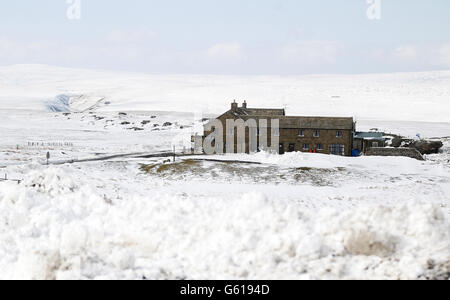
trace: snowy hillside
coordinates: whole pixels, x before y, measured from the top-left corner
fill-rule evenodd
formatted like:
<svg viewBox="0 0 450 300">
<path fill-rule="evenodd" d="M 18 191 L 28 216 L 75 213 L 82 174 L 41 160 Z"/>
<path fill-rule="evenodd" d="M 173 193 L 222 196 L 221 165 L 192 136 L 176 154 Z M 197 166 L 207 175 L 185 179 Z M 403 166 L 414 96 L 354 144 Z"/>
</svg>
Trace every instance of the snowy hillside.
<svg viewBox="0 0 450 300">
<path fill-rule="evenodd" d="M 286 107 L 290 115 L 354 116 L 360 119 L 439 122 L 450 122 L 450 71 L 413 73 L 354 75 L 272 76 L 157 75 L 105 72 L 62 68 L 39 65 L 17 65 L 0 68 L 0 109 L 31 109 L 44 111 L 65 110 L 81 111 L 91 108 L 103 111 L 173 111 L 186 112 L 199 111 L 216 114 L 227 110 L 231 99 L 246 100 L 254 107 Z"/>
</svg>

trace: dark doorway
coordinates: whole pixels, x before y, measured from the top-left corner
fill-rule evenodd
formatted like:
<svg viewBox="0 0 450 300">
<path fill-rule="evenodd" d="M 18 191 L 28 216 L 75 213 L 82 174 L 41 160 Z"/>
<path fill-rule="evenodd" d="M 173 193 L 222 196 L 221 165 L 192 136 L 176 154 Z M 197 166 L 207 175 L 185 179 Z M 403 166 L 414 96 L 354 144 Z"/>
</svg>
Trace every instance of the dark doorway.
<svg viewBox="0 0 450 300">
<path fill-rule="evenodd" d="M 294 152 L 295 150 L 295 144 L 289 144 L 289 152 Z"/>
<path fill-rule="evenodd" d="M 281 155 L 285 153 L 284 148 L 284 146 L 281 142 L 279 145 L 279 154 Z"/>
</svg>

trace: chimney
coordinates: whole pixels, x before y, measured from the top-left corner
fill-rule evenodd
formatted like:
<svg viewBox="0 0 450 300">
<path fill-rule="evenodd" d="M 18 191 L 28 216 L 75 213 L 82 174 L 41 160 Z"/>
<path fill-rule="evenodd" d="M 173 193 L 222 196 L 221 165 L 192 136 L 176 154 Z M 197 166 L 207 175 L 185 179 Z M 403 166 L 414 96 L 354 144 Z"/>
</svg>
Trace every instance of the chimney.
<svg viewBox="0 0 450 300">
<path fill-rule="evenodd" d="M 231 109 L 232 111 L 236 111 L 238 109 L 238 105 L 235 99 L 231 105 Z"/>
<path fill-rule="evenodd" d="M 247 103 L 245 99 L 242 105 L 242 108 L 246 109 L 247 107 Z"/>
</svg>

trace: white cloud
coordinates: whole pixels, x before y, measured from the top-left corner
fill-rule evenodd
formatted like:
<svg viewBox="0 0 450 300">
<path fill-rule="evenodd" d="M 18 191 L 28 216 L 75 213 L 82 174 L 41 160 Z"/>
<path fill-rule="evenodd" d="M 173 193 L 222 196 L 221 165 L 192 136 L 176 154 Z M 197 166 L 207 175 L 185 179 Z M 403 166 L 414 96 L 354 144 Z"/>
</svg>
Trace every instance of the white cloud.
<svg viewBox="0 0 450 300">
<path fill-rule="evenodd" d="M 156 33 L 154 31 L 147 29 L 138 29 L 136 30 L 114 30 L 108 33 L 106 37 L 106 41 L 113 43 L 139 43 L 148 41 L 152 40 L 156 37 Z"/>
<path fill-rule="evenodd" d="M 440 47 L 438 51 L 439 63 L 444 66 L 450 66 L 450 44 L 448 44 Z"/>
<path fill-rule="evenodd" d="M 386 57 L 386 53 L 387 53 L 386 49 L 380 48 L 373 48 L 375 49 L 370 49 L 367 51 L 362 53 L 366 53 L 367 52 L 370 58 L 377 59 L 385 59 Z"/>
<path fill-rule="evenodd" d="M 235 60 L 240 60 L 244 58 L 244 52 L 241 46 L 238 42 L 232 42 L 230 43 L 222 43 L 216 44 L 210 47 L 206 52 L 207 56 L 214 59 Z"/>
<path fill-rule="evenodd" d="M 340 47 L 337 42 L 329 41 L 300 41 L 293 44 L 288 45 L 282 48 L 281 56 L 283 61 L 291 63 L 295 63 L 307 65 L 323 63 L 330 64 L 335 64 L 340 51 Z"/>
<path fill-rule="evenodd" d="M 136 63 L 136 60 L 143 57 L 143 51 L 137 45 L 116 45 L 92 44 L 88 45 L 84 44 L 70 43 L 65 41 L 49 40 L 39 40 L 27 42 L 19 41 L 5 37 L 0 37 L 0 65 L 35 63 L 64 66 L 77 66 L 84 67 L 88 65 L 101 66 L 106 66 L 113 61 L 117 64 L 121 62 Z"/>
<path fill-rule="evenodd" d="M 298 40 L 296 39 L 300 39 L 304 36 L 305 32 L 305 29 L 301 27 L 298 27 L 289 32 L 289 34 L 293 39 Z"/>
<path fill-rule="evenodd" d="M 394 53 L 393 54 L 394 58 L 397 59 L 404 61 L 412 61 L 416 60 L 419 56 L 420 55 L 420 51 L 417 47 L 408 45 L 404 45 L 398 47 L 394 49 Z"/>
<path fill-rule="evenodd" d="M 331 41 L 303 41 L 293 42 L 282 47 L 268 43 L 257 48 L 245 48 L 238 42 L 219 43 L 203 48 L 197 45 L 188 49 L 172 47 L 168 47 L 161 42 L 155 43 L 141 42 L 155 37 L 154 31 L 138 30 L 132 32 L 116 31 L 108 35 L 110 43 L 101 38 L 93 42 L 77 42 L 68 40 L 34 39 L 25 40 L 20 38 L 0 35 L 0 65 L 36 63 L 63 66 L 145 71 L 163 73 L 202 73 L 235 74 L 247 73 L 256 74 L 303 74 L 314 73 L 365 72 L 377 71 L 389 72 L 430 70 L 450 67 L 450 44 L 414 44 L 366 47 L 362 48 L 358 45 L 349 45 Z"/>
<path fill-rule="evenodd" d="M 406 66 L 411 67 L 416 67 L 416 69 L 421 69 L 426 70 L 431 68 L 440 67 L 438 68 L 446 67 L 450 67 L 450 44 L 439 44 L 435 45 L 431 44 L 424 44 L 420 45 L 405 45 L 396 47 L 391 53 L 390 61 Z"/>
</svg>

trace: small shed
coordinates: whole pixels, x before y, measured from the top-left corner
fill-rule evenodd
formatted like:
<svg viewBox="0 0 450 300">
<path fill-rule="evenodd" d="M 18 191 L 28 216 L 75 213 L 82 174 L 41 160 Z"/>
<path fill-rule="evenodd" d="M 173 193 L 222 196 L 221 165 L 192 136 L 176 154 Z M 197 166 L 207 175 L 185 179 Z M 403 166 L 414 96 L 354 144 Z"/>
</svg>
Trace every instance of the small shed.
<svg viewBox="0 0 450 300">
<path fill-rule="evenodd" d="M 371 148 L 377 148 L 382 147 L 380 148 L 386 147 L 386 138 L 384 138 L 382 133 L 380 132 L 356 132 L 354 136 L 354 138 L 353 149 L 359 151 L 359 153 L 364 153 Z"/>
</svg>

